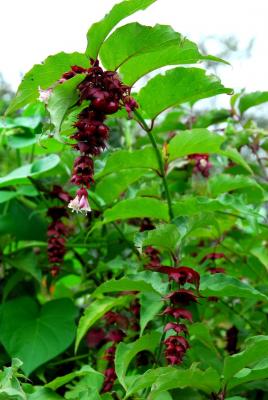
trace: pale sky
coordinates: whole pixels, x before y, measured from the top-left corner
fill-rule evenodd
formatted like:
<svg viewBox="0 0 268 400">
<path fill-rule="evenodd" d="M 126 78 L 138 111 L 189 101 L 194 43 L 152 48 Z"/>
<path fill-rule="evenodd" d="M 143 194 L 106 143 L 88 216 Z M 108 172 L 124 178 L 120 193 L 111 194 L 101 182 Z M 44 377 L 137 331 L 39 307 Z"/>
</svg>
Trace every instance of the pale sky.
<svg viewBox="0 0 268 400">
<path fill-rule="evenodd" d="M 102 18 L 118 0 L 25 0 L 0 0 L 1 10 L 0 33 L 0 70 L 6 80 L 15 90 L 23 73 L 27 72 L 35 63 L 39 63 L 49 55 L 62 51 L 68 52 L 79 51 L 84 51 L 86 44 L 86 32 L 92 23 Z M 158 23 L 171 25 L 174 29 L 196 42 L 201 42 L 204 37 L 211 36 L 226 36 L 235 35 L 239 40 L 243 49 L 253 37 L 255 42 L 250 59 L 241 59 L 232 60 L 232 67 L 226 67 L 219 69 L 220 77 L 225 85 L 237 89 L 246 88 L 247 91 L 268 90 L 268 0 L 184 0 L 159 0 L 146 10 L 139 12 L 125 20 L 127 22 L 136 20 L 144 24 L 151 25 Z"/>
</svg>

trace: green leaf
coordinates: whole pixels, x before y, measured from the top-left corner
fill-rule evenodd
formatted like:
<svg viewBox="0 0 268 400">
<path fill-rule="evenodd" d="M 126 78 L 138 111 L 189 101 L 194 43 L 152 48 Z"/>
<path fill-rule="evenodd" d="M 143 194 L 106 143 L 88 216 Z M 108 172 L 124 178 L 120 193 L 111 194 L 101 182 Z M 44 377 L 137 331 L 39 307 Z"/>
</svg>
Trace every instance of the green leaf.
<svg viewBox="0 0 268 400">
<path fill-rule="evenodd" d="M 10 367 L 4 367 L 3 370 L 0 370 L 0 400 L 4 400 L 12 398 L 18 400 L 27 400 L 26 396 L 17 377 L 18 371 L 22 366 L 22 362 L 17 358 L 13 358 L 12 363 Z"/>
<path fill-rule="evenodd" d="M 84 365 L 81 369 L 70 373 L 63 376 L 60 376 L 56 378 L 52 381 L 45 385 L 46 388 L 51 388 L 49 389 L 55 390 L 76 378 L 87 376 L 90 378 L 92 377 L 93 378 L 98 377 L 96 378 L 102 381 L 103 379 L 103 375 L 99 372 L 87 365 Z"/>
<path fill-rule="evenodd" d="M 0 204 L 3 203 L 4 203 L 16 197 L 17 197 L 18 193 L 14 191 L 0 191 Z"/>
<path fill-rule="evenodd" d="M 79 65 L 85 67 L 89 66 L 88 58 L 83 54 L 76 52 L 70 54 L 62 52 L 57 54 L 47 57 L 43 63 L 34 65 L 32 69 L 25 74 L 14 98 L 11 102 L 6 112 L 7 115 L 10 114 L 28 104 L 35 102 L 39 96 L 38 88 L 47 89 L 58 82 L 57 81 L 63 74 L 69 70 L 72 65 Z"/>
<path fill-rule="evenodd" d="M 264 362 L 264 358 L 268 353 L 268 336 L 255 336 L 248 339 L 245 344 L 246 344 L 245 350 L 232 356 L 228 356 L 225 358 L 224 367 L 223 373 L 225 382 L 228 383 L 232 377 L 233 377 L 241 370 L 246 367 L 251 367 L 255 364 L 261 361 Z M 267 358 L 265 364 L 265 370 L 267 367 Z"/>
<path fill-rule="evenodd" d="M 120 150 L 114 152 L 110 154 L 103 170 L 95 175 L 96 180 L 108 174 L 115 173 L 122 171 L 136 168 L 141 169 L 147 169 L 158 170 L 158 162 L 155 153 L 154 149 L 151 147 L 144 147 L 143 149 L 135 150 L 134 151 Z"/>
<path fill-rule="evenodd" d="M 118 220 L 122 220 L 132 218 L 143 218 L 145 217 L 167 221 L 169 220 L 167 204 L 159 200 L 151 198 L 137 198 L 133 199 L 128 199 L 117 203 L 113 208 L 107 209 L 104 213 L 104 223 L 107 223 Z"/>
<path fill-rule="evenodd" d="M 105 39 L 111 31 L 120 21 L 129 16 L 133 14 L 137 11 L 145 9 L 157 0 L 124 0 L 114 6 L 108 14 L 100 21 L 92 25 L 87 34 L 87 38 L 88 42 L 86 51 L 86 55 L 91 58 L 96 59 L 98 55 L 101 46 Z"/>
<path fill-rule="evenodd" d="M 239 105 L 238 106 L 241 113 L 243 113 L 250 108 L 261 104 L 268 101 L 268 91 L 263 92 L 259 91 L 255 92 L 254 92 L 241 96 L 241 97 L 239 101 Z"/>
<path fill-rule="evenodd" d="M 193 128 L 206 128 L 212 125 L 217 124 L 221 122 L 226 121 L 226 119 L 230 117 L 230 111 L 225 109 L 214 109 L 216 110 L 212 110 L 205 112 L 203 111 L 201 115 L 198 116 L 196 122 L 193 123 Z"/>
<path fill-rule="evenodd" d="M 244 283 L 233 277 L 222 274 L 216 274 L 214 275 L 203 276 L 201 280 L 200 291 L 205 297 L 210 296 L 225 297 L 225 296 L 241 298 L 248 298 L 252 299 L 256 301 L 267 301 L 268 297 L 264 294 L 260 292 L 253 287 L 248 284 Z"/>
<path fill-rule="evenodd" d="M 177 227 L 173 224 L 162 224 L 157 226 L 152 230 L 142 232 L 137 234 L 135 238 L 135 242 L 136 248 L 137 246 L 141 252 L 144 247 L 151 245 L 171 251 L 174 251 L 180 240 L 180 235 Z"/>
<path fill-rule="evenodd" d="M 50 114 L 51 122 L 55 127 L 56 133 L 60 132 L 62 122 L 69 108 L 74 105 L 77 101 L 79 96 L 77 89 L 78 84 L 86 77 L 82 74 L 80 74 L 68 80 L 59 85 L 57 85 L 50 95 L 47 108 Z"/>
<path fill-rule="evenodd" d="M 253 190 L 257 190 L 262 196 L 263 190 L 259 184 L 256 181 L 249 177 L 244 175 L 235 175 L 223 174 L 219 175 L 219 174 L 209 179 L 208 183 L 210 191 L 212 196 L 217 196 L 222 193 L 250 187 Z"/>
<path fill-rule="evenodd" d="M 171 140 L 168 147 L 169 159 L 171 161 L 177 158 L 186 156 L 191 154 L 198 153 L 206 153 L 210 154 L 215 153 L 219 153 L 221 145 L 225 140 L 225 138 L 214 133 L 206 129 L 193 129 L 191 130 L 180 131 L 176 136 L 174 136 Z"/>
<path fill-rule="evenodd" d="M 140 295 L 140 336 L 142 336 L 147 325 L 150 321 L 154 319 L 157 314 L 158 314 L 163 306 L 162 296 L 159 294 L 153 292 L 145 291 L 147 292 L 142 292 Z"/>
<path fill-rule="evenodd" d="M 70 346 L 75 336 L 75 319 L 77 311 L 73 303 L 68 299 L 61 299 L 48 302 L 40 309 L 37 303 L 31 297 L 20 297 L 2 304 L 0 310 L 0 340 L 6 350 L 11 356 L 20 358 L 23 362 L 22 370 L 28 375 L 39 366 L 60 354 Z"/>
<path fill-rule="evenodd" d="M 140 352 L 145 350 L 153 352 L 158 345 L 161 337 L 161 334 L 157 332 L 153 332 L 142 337 L 132 343 L 126 344 L 122 342 L 117 346 L 115 357 L 115 368 L 117 376 L 119 381 L 126 390 L 127 386 L 125 380 L 128 367 L 133 358 Z"/>
<path fill-rule="evenodd" d="M 0 187 L 10 186 L 11 185 L 24 184 L 29 183 L 28 177 L 37 177 L 43 173 L 53 169 L 59 164 L 60 160 L 59 156 L 55 154 L 52 154 L 38 160 L 31 164 L 27 164 L 14 170 L 3 178 L 0 178 Z"/>
<path fill-rule="evenodd" d="M 246 368 L 241 369 L 240 371 L 235 374 L 233 378 L 229 381 L 228 388 L 230 389 L 242 384 L 249 382 L 255 381 L 268 378 L 268 359 L 266 358 L 257 363 L 254 367 Z"/>
<path fill-rule="evenodd" d="M 25 133 L 15 134 L 11 135 L 7 137 L 7 142 L 8 146 L 14 149 L 18 149 L 30 146 L 36 143 L 36 136 L 28 132 L 23 132 Z"/>
<path fill-rule="evenodd" d="M 100 51 L 100 56 L 102 63 L 106 69 L 112 70 L 116 70 L 126 62 L 130 60 L 137 55 L 145 53 L 156 52 L 173 44 L 178 44 L 181 36 L 170 27 L 171 26 L 165 25 L 145 26 L 135 22 L 123 26 L 119 28 L 109 36 L 109 37 L 104 43 Z"/>
<path fill-rule="evenodd" d="M 174 69 L 169 70 L 163 75 L 160 74 L 150 80 L 140 91 L 137 97 L 137 100 L 142 110 L 147 114 L 148 118 L 154 119 L 163 111 L 171 107 L 187 102 L 191 102 L 224 93 L 231 94 L 232 90 L 223 86 L 220 82 L 219 79 L 212 75 L 206 75 L 204 70 L 196 68 L 187 68 L 179 67 Z"/>
<path fill-rule="evenodd" d="M 119 69 L 120 74 L 124 83 L 131 86 L 140 78 L 150 72 L 159 68 L 170 65 L 189 64 L 193 64 L 203 60 L 211 60 L 211 56 L 203 56 L 199 51 L 197 45 L 184 37 L 178 33 L 178 38 L 174 44 L 167 44 L 167 46 L 157 49 L 157 51 L 149 51 L 144 54 L 136 54 L 126 61 Z M 214 61 L 223 61 L 219 59 L 213 58 Z"/>
<path fill-rule="evenodd" d="M 225 138 L 206 129 L 202 128 L 195 128 L 197 129 L 179 131 L 179 133 L 171 139 L 168 149 L 169 153 L 169 160 L 171 161 L 177 158 L 196 153 L 200 153 L 217 154 L 227 157 L 247 170 L 251 173 L 253 172 L 247 163 L 236 149 L 231 149 L 231 148 L 222 150 L 221 145 L 225 142 Z"/>
<path fill-rule="evenodd" d="M 113 202 L 113 200 L 120 198 L 120 195 L 126 191 L 129 187 L 129 186 L 140 178 L 145 174 L 146 170 L 144 169 L 134 168 L 136 169 L 128 169 L 121 171 L 116 172 L 105 176 L 99 181 L 95 187 L 95 194 L 102 198 L 107 205 Z"/>
<path fill-rule="evenodd" d="M 92 296 L 95 297 L 100 295 L 100 294 L 113 292 L 124 291 L 135 291 L 146 292 L 157 293 L 155 289 L 153 288 L 151 284 L 143 280 L 136 280 L 132 278 L 125 278 L 125 277 L 118 280 L 114 279 L 108 281 L 103 283 L 93 292 Z"/>
<path fill-rule="evenodd" d="M 63 400 L 63 397 L 62 397 L 56 393 L 51 390 L 47 388 L 43 388 L 39 387 L 31 394 L 27 397 L 27 400 Z"/>
<path fill-rule="evenodd" d="M 78 325 L 76 338 L 75 345 L 75 352 L 77 352 L 78 347 L 82 339 L 92 325 L 111 309 L 115 307 L 124 305 L 129 300 L 129 296 L 122 296 L 118 298 L 107 297 L 100 299 L 96 300 L 92 303 L 89 306 L 85 311 L 83 316 L 80 319 Z"/>
<path fill-rule="evenodd" d="M 219 375 L 215 369 L 209 368 L 204 371 L 202 371 L 194 365 L 189 369 L 184 370 L 170 367 L 167 367 L 165 372 L 163 368 L 159 374 L 152 386 L 152 393 L 158 393 L 166 390 L 177 389 L 183 389 L 187 387 L 190 387 L 201 390 L 206 393 L 210 394 L 213 392 L 217 393 L 220 388 L 220 379 Z"/>
<path fill-rule="evenodd" d="M 237 150 L 233 148 L 226 148 L 228 149 L 221 150 L 217 153 L 224 156 L 235 162 L 236 164 L 240 165 L 253 175 L 253 172 L 249 165 L 248 164 Z"/>
</svg>

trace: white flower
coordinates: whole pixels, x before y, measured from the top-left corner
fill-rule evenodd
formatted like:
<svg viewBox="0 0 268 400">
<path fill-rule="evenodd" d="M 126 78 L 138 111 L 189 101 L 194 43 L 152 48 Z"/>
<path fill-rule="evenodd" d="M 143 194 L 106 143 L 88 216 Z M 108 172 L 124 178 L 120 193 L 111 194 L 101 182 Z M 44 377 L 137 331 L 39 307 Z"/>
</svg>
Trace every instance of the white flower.
<svg viewBox="0 0 268 400">
<path fill-rule="evenodd" d="M 45 90 L 41 89 L 40 85 L 38 88 L 39 94 L 39 98 L 37 99 L 45 103 L 46 104 L 48 104 L 48 101 L 52 91 L 52 88 L 49 88 Z"/>
<path fill-rule="evenodd" d="M 89 212 L 91 212 L 92 211 L 88 201 L 87 195 L 82 194 L 82 195 L 78 193 L 76 197 L 72 200 L 69 202 L 68 207 L 72 209 L 73 212 L 80 212 L 85 215 Z"/>
<path fill-rule="evenodd" d="M 200 166 L 204 168 L 207 167 L 208 162 L 206 162 L 208 161 L 202 158 L 200 161 Z"/>
</svg>

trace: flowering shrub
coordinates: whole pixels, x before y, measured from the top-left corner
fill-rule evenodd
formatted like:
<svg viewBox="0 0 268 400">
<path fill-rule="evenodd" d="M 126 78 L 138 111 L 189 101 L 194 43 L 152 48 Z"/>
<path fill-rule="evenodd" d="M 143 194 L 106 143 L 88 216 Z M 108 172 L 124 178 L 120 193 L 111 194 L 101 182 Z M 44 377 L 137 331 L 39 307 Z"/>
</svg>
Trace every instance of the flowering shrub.
<svg viewBox="0 0 268 400">
<path fill-rule="evenodd" d="M 151 400 L 194 399 L 235 400 L 268 398 L 266 381 L 268 376 L 267 295 L 267 129 L 259 127 L 246 111 L 268 101 L 268 92 L 236 93 L 195 64 L 207 61 L 221 63 L 226 62 L 211 55 L 203 55 L 195 44 L 166 25 L 145 26 L 138 23 L 118 24 L 130 15 L 151 5 L 156 0 L 125 0 L 116 5 L 102 20 L 92 25 L 87 34 L 88 44 L 85 53 L 60 53 L 50 56 L 41 64 L 36 65 L 26 74 L 0 123 L 2 176 L 0 180 L 1 287 L 0 326 L 0 398 L 7 399 Z M 231 102 L 227 108 L 205 110 L 198 102 L 218 94 Z"/>
</svg>

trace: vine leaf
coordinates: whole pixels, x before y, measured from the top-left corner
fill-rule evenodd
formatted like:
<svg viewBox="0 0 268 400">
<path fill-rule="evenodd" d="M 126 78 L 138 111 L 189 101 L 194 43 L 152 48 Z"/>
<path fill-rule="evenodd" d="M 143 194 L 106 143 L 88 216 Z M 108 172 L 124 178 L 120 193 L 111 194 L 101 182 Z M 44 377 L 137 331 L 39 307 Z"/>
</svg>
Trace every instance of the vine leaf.
<svg viewBox="0 0 268 400">
<path fill-rule="evenodd" d="M 146 114 L 148 118 L 154 119 L 162 112 L 171 107 L 187 102 L 191 102 L 221 94 L 232 94 L 232 89 L 224 87 L 218 78 L 213 75 L 206 75 L 204 70 L 196 68 L 189 68 L 179 67 L 167 71 L 164 75 L 160 74 L 150 80 L 140 91 L 137 97 L 137 100 L 141 108 Z"/>
<path fill-rule="evenodd" d="M 87 44 L 86 55 L 92 59 L 96 59 L 98 55 L 100 49 L 105 39 L 112 30 L 120 21 L 129 16 L 140 10 L 144 10 L 157 0 L 124 0 L 114 6 L 108 14 L 100 21 L 93 24 L 88 31 L 87 36 Z"/>
</svg>

